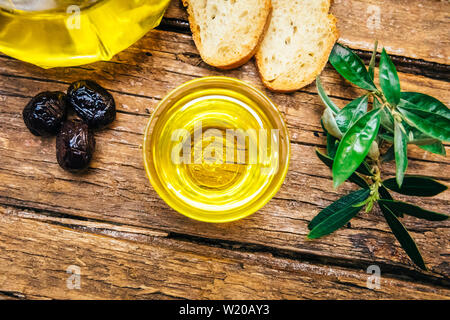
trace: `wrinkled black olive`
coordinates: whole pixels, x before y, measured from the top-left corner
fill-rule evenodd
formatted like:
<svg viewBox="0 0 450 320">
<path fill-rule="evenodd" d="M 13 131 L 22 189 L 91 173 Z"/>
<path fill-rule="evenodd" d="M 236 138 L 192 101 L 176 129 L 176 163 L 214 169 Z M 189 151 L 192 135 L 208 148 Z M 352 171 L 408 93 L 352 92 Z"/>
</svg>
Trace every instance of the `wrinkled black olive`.
<svg viewBox="0 0 450 320">
<path fill-rule="evenodd" d="M 56 150 L 57 160 L 59 164 L 63 169 L 74 172 L 80 171 L 86 168 L 91 160 L 95 147 L 95 138 L 93 132 L 89 129 L 88 125 L 78 120 L 65 122 L 57 136 L 56 141 Z"/>
<path fill-rule="evenodd" d="M 95 82 L 88 80 L 81 80 L 71 84 L 67 93 L 68 98 L 67 100 L 69 105 L 73 107 L 78 116 L 88 124 L 90 128 L 100 128 L 113 122 L 116 116 L 116 109 L 115 102 L 111 94 Z"/>
<path fill-rule="evenodd" d="M 33 134 L 37 136 L 44 136 L 57 134 L 62 124 L 66 117 L 66 95 L 62 92 L 43 92 L 32 98 L 23 110 L 23 119 L 26 125 L 31 132 Z"/>
</svg>

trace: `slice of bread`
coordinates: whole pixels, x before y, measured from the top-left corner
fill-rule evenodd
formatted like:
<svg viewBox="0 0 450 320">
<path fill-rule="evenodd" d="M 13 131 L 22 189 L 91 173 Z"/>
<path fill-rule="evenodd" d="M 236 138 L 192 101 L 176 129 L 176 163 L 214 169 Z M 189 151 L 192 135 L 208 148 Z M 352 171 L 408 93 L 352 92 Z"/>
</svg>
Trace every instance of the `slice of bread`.
<svg viewBox="0 0 450 320">
<path fill-rule="evenodd" d="M 334 44 L 338 38 L 335 16 L 329 14 L 330 0 L 272 0 L 273 11 L 270 24 L 262 42 L 256 54 L 257 65 L 264 85 L 275 92 L 290 92 L 295 91 L 311 83 L 324 68 Z"/>
<path fill-rule="evenodd" d="M 262 39 L 265 30 L 270 20 L 271 4 L 271 0 L 183 0 L 183 3 L 187 8 L 191 30 L 193 34 L 193 38 L 203 60 L 208 64 L 221 69 L 230 69 L 238 67 L 247 62 L 256 52 L 258 46 Z"/>
</svg>

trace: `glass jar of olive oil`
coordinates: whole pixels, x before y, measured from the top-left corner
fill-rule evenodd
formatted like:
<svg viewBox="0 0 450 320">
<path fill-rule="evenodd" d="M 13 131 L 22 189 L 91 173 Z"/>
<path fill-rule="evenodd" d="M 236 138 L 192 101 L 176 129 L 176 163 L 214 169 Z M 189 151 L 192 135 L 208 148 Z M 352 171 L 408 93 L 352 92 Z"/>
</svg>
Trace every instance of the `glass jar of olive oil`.
<svg viewBox="0 0 450 320">
<path fill-rule="evenodd" d="M 147 32 L 158 25 L 170 0 L 4 0 L 0 0 L 0 52 L 15 58 L 47 68 L 80 65 L 101 60 L 109 60 L 112 56 L 128 47 L 138 40 Z"/>
</svg>

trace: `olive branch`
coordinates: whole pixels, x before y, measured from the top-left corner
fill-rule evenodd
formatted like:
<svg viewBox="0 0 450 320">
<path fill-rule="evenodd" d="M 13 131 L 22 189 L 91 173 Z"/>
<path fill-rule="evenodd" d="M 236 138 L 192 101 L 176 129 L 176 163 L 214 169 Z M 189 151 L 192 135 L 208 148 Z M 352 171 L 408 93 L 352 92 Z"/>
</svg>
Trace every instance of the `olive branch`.
<svg viewBox="0 0 450 320">
<path fill-rule="evenodd" d="M 341 109 L 326 95 L 318 76 L 316 83 L 319 95 L 326 107 L 321 120 L 322 125 L 327 137 L 327 155 L 316 150 L 317 157 L 332 170 L 333 184 L 335 189 L 347 180 L 358 185 L 359 189 L 339 199 L 318 213 L 308 225 L 309 231 L 308 238 L 315 239 L 329 234 L 345 225 L 365 207 L 366 212 L 371 212 L 375 204 L 379 206 L 390 228 L 402 247 L 414 263 L 422 269 L 427 270 L 424 261 L 414 241 L 400 220 L 405 214 L 430 221 L 440 221 L 448 219 L 447 215 L 427 210 L 409 203 L 394 200 L 389 191 L 393 191 L 404 195 L 429 197 L 437 195 L 448 188 L 444 185 L 426 176 L 411 176 L 405 174 L 408 166 L 407 149 L 408 144 L 414 144 L 427 151 L 442 155 L 446 155 L 442 141 L 450 141 L 450 110 L 442 102 L 425 94 L 413 92 L 402 92 L 396 68 L 383 47 L 379 64 L 379 79 L 380 89 L 373 83 L 378 43 L 376 41 L 368 68 L 352 50 L 339 44 L 335 45 L 328 60 L 339 74 L 352 83 L 368 92 L 355 99 Z M 395 159 L 396 169 L 396 177 L 383 180 L 381 173 L 382 164 Z"/>
</svg>

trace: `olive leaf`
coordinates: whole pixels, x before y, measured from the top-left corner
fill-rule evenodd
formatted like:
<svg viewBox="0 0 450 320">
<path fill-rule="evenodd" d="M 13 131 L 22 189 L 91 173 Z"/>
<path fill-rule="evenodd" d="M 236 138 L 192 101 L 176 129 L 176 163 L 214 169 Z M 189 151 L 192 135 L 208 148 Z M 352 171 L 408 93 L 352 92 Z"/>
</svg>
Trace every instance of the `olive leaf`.
<svg viewBox="0 0 450 320">
<path fill-rule="evenodd" d="M 381 198 L 377 201 L 380 202 L 380 200 L 394 200 L 390 193 L 389 192 L 384 186 L 380 186 L 380 187 L 378 190 L 380 197 Z M 398 217 L 402 217 L 404 216 L 402 212 L 401 211 L 397 211 L 393 213 Z"/>
<path fill-rule="evenodd" d="M 394 141 L 394 136 L 392 134 L 388 133 L 379 133 L 378 137 L 391 143 L 395 142 Z"/>
<path fill-rule="evenodd" d="M 440 141 L 433 142 L 435 143 L 424 145 L 419 145 L 417 146 L 426 151 L 440 155 L 446 156 L 446 151 L 443 145 Z"/>
<path fill-rule="evenodd" d="M 400 101 L 400 84 L 397 72 L 395 67 L 392 61 L 386 52 L 387 51 L 383 48 L 381 55 L 379 67 L 379 75 L 380 85 L 382 89 L 384 95 L 387 101 L 393 106 L 397 105 Z"/>
<path fill-rule="evenodd" d="M 437 114 L 445 118 L 450 119 L 450 109 L 445 106 L 442 102 L 435 98 L 425 94 L 414 92 L 401 92 L 401 102 L 399 106 L 405 108 L 410 109 L 414 109 L 432 113 Z"/>
<path fill-rule="evenodd" d="M 347 48 L 337 43 L 336 43 L 333 48 L 329 57 L 329 61 L 333 66 L 344 78 L 363 89 L 370 91 L 376 91 L 377 89 L 370 76 L 364 64 L 360 58 L 354 52 Z"/>
<path fill-rule="evenodd" d="M 348 179 L 349 181 L 354 183 L 363 188 L 368 188 L 369 186 L 365 180 L 355 173 L 353 173 Z M 325 155 L 316 149 L 316 154 L 321 161 L 331 169 L 334 161 L 331 157 Z M 364 162 L 356 171 L 357 171 L 366 175 L 372 175 Z"/>
<path fill-rule="evenodd" d="M 434 196 L 446 190 L 447 190 L 447 186 L 444 185 L 431 178 L 420 176 L 411 176 L 405 175 L 403 182 L 403 184 L 400 188 L 393 177 L 382 182 L 385 187 L 393 191 L 397 192 L 401 194 L 413 196 L 420 196 L 429 197 Z"/>
<path fill-rule="evenodd" d="M 415 127 L 424 133 L 436 139 L 444 141 L 450 141 L 450 120 L 438 115 L 431 113 L 417 110 L 407 109 L 402 108 L 398 107 L 399 110 L 405 118 L 407 122 Z"/>
<path fill-rule="evenodd" d="M 320 77 L 316 77 L 316 85 L 318 92 L 318 94 L 324 104 L 334 112 L 335 114 L 339 112 L 340 110 L 340 108 L 336 106 L 334 102 L 329 98 L 324 89 L 321 82 Z"/>
<path fill-rule="evenodd" d="M 405 122 L 403 120 L 402 124 L 405 129 L 407 133 L 408 138 L 408 142 L 409 144 L 422 145 L 427 145 L 439 141 L 439 140 L 433 138 L 420 131 L 414 127 L 413 127 L 409 125 Z"/>
<path fill-rule="evenodd" d="M 408 92 L 403 92 L 401 95 L 401 99 L 397 108 L 409 124 L 431 137 L 443 141 L 450 141 L 450 110 L 438 100 L 430 96 L 418 93 Z"/>
<path fill-rule="evenodd" d="M 449 218 L 447 215 L 440 213 L 432 211 L 426 210 L 418 206 L 403 202 L 385 199 L 381 199 L 377 201 L 387 207 L 398 216 L 397 212 L 403 214 L 405 214 L 419 218 L 431 221 L 441 221 L 445 220 Z"/>
<path fill-rule="evenodd" d="M 332 169 L 334 186 L 336 188 L 351 176 L 351 175 L 360 165 L 369 152 L 372 142 L 374 141 L 379 129 L 380 123 L 380 109 L 376 109 L 367 113 L 362 117 L 346 132 L 338 146 Z"/>
<path fill-rule="evenodd" d="M 329 134 L 327 134 L 327 154 L 332 158 L 334 158 L 338 147 L 338 143 L 339 143 L 338 139 Z"/>
<path fill-rule="evenodd" d="M 370 193 L 370 189 L 361 189 L 341 198 L 324 209 L 311 221 L 308 227 L 311 230 L 308 235 L 308 239 L 315 239 L 331 233 L 343 226 L 355 216 L 363 207 L 355 205 L 367 199 Z"/>
<path fill-rule="evenodd" d="M 420 252 L 415 242 L 406 229 L 389 207 L 382 203 L 379 203 L 380 208 L 390 228 L 402 247 L 414 263 L 422 269 L 427 271 L 424 261 Z"/>
<path fill-rule="evenodd" d="M 391 195 L 387 189 L 383 186 L 380 186 L 379 190 L 379 194 L 381 198 L 381 199 L 392 200 L 393 200 L 392 196 Z"/>
<path fill-rule="evenodd" d="M 368 72 L 371 79 L 374 80 L 374 71 L 375 67 L 377 50 L 378 46 L 378 40 L 376 40 L 374 46 L 374 47 L 369 64 Z"/>
<path fill-rule="evenodd" d="M 370 191 L 366 189 L 360 189 L 342 197 L 325 208 L 314 217 L 308 225 L 308 229 L 311 230 L 331 215 L 335 214 L 338 211 L 343 208 L 349 208 L 367 199 L 368 195 L 369 195 Z"/>
<path fill-rule="evenodd" d="M 342 133 L 344 133 L 360 118 L 367 112 L 368 104 L 368 94 L 360 97 L 354 100 L 349 103 L 342 109 L 338 112 L 335 118 L 337 125 Z"/>
<path fill-rule="evenodd" d="M 327 146 L 326 145 L 327 150 L 327 154 L 332 158 L 334 158 L 336 151 L 338 146 L 339 140 L 330 134 L 328 132 L 325 127 L 323 123 L 323 119 L 322 118 L 320 122 L 322 127 L 326 134 Z"/>
<path fill-rule="evenodd" d="M 395 155 L 396 167 L 396 178 L 398 186 L 401 187 L 407 167 L 408 163 L 407 154 L 407 141 L 408 139 L 400 122 L 395 121 L 394 144 Z"/>
</svg>

